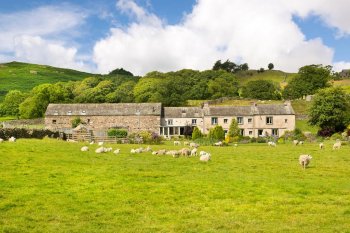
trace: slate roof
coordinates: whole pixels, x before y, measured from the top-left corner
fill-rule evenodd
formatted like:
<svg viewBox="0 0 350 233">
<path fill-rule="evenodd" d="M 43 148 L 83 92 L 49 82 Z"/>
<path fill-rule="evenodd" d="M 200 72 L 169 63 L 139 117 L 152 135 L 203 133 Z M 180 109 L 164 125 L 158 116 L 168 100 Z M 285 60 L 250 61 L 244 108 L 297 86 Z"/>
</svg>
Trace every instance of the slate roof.
<svg viewBox="0 0 350 233">
<path fill-rule="evenodd" d="M 204 115 L 207 116 L 241 116 L 264 115 L 293 115 L 295 114 L 293 109 L 290 105 L 286 104 L 276 104 L 272 105 L 263 105 L 241 106 L 221 106 L 209 107 L 205 109 L 204 110 Z"/>
<path fill-rule="evenodd" d="M 169 118 L 200 118 L 203 116 L 203 112 L 202 108 L 198 107 L 164 107 L 162 117 Z"/>
<path fill-rule="evenodd" d="M 94 104 L 88 103 L 90 104 L 49 104 L 46 111 L 45 116 L 53 116 L 57 115 L 62 116 L 66 116 L 70 115 L 77 116 L 82 116 L 86 115 L 91 116 L 134 116 L 139 114 L 141 116 L 160 116 L 162 107 L 160 103 L 112 103 Z"/>
</svg>

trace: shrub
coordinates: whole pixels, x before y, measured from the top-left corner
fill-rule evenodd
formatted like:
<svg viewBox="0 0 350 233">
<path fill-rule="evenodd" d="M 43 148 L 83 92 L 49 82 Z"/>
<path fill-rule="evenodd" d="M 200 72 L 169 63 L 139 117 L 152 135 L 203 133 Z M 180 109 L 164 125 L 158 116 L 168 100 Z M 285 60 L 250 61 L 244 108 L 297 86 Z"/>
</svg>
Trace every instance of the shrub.
<svg viewBox="0 0 350 233">
<path fill-rule="evenodd" d="M 142 137 L 142 142 L 146 144 L 160 144 L 162 142 L 162 138 L 156 133 L 147 131 L 143 131 L 139 133 L 139 136 Z"/>
<path fill-rule="evenodd" d="M 217 142 L 217 140 L 215 139 L 210 138 L 206 137 L 201 137 L 203 138 L 199 138 L 195 140 L 194 141 L 194 142 L 201 145 L 202 146 L 210 146 Z"/>
<path fill-rule="evenodd" d="M 107 132 L 108 136 L 114 136 L 118 138 L 126 138 L 128 134 L 127 130 L 123 129 L 109 129 Z"/>
<path fill-rule="evenodd" d="M 204 137 L 203 136 L 203 135 L 199 129 L 198 127 L 195 127 L 192 133 L 192 140 L 196 140 L 196 139 Z"/>
<path fill-rule="evenodd" d="M 62 132 L 52 131 L 46 129 L 46 130 L 38 129 L 34 129 L 14 128 L 3 128 L 5 129 L 0 129 L 0 138 L 7 140 L 11 137 L 20 138 L 33 138 L 42 139 L 45 137 L 57 138 L 59 137 L 65 140 L 66 139 L 66 135 Z"/>
<path fill-rule="evenodd" d="M 216 125 L 218 126 L 214 126 L 216 127 L 210 129 L 208 136 L 211 139 L 223 141 L 225 137 L 225 133 L 222 127 L 223 126 Z"/>
<path fill-rule="evenodd" d="M 341 140 L 343 139 L 343 138 L 341 134 L 339 133 L 335 133 L 331 136 L 331 140 L 338 140 L 336 139 Z"/>
<path fill-rule="evenodd" d="M 76 128 L 78 125 L 82 123 L 82 121 L 80 117 L 77 117 L 73 119 L 72 120 L 71 122 L 72 128 Z"/>
<path fill-rule="evenodd" d="M 256 141 L 258 143 L 266 143 L 267 141 L 267 139 L 263 137 L 258 137 Z"/>
<path fill-rule="evenodd" d="M 322 129 L 320 129 L 317 133 L 317 135 L 323 137 L 329 137 L 335 133 L 335 129 L 331 127 L 326 127 Z"/>
</svg>

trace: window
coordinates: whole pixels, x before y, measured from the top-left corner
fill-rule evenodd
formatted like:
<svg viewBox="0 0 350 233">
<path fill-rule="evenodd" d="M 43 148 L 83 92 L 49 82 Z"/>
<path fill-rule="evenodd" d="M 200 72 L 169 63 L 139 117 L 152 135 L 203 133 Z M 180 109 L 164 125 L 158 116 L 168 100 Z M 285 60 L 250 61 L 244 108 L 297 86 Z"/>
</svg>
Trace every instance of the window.
<svg viewBox="0 0 350 233">
<path fill-rule="evenodd" d="M 87 123 L 89 124 L 90 123 L 90 119 L 87 119 Z"/>
<path fill-rule="evenodd" d="M 278 129 L 272 129 L 272 136 L 278 136 Z"/>
<path fill-rule="evenodd" d="M 240 129 L 240 135 L 244 136 L 244 129 Z"/>
<path fill-rule="evenodd" d="M 253 131 L 249 131 L 249 135 L 252 135 L 253 133 Z"/>
<path fill-rule="evenodd" d="M 173 125 L 173 119 L 168 119 L 168 125 Z"/>
<path fill-rule="evenodd" d="M 258 136 L 261 137 L 263 136 L 263 131 L 264 130 L 260 129 L 258 131 Z"/>
<path fill-rule="evenodd" d="M 218 118 L 216 117 L 212 117 L 211 120 L 211 124 L 213 125 L 217 125 L 218 123 Z"/>
<path fill-rule="evenodd" d="M 197 119 L 192 119 L 192 125 L 196 125 L 197 123 Z"/>
<path fill-rule="evenodd" d="M 252 123 L 252 118 L 248 118 L 248 123 Z"/>
<path fill-rule="evenodd" d="M 273 117 L 266 117 L 266 124 L 273 124 Z"/>
<path fill-rule="evenodd" d="M 52 124 L 56 124 L 57 121 L 56 120 L 52 120 Z"/>
<path fill-rule="evenodd" d="M 239 124 L 243 124 L 243 117 L 237 117 L 237 123 Z"/>
<path fill-rule="evenodd" d="M 224 119 L 224 124 L 227 124 L 228 123 L 228 119 Z"/>
<path fill-rule="evenodd" d="M 285 123 L 288 123 L 288 119 L 285 119 Z"/>
</svg>

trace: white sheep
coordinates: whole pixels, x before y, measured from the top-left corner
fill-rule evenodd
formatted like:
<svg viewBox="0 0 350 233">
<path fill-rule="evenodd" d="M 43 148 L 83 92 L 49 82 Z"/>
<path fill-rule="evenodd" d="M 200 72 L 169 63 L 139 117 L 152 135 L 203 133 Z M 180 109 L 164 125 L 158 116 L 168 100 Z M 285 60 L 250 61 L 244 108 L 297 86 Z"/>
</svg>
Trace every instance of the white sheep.
<svg viewBox="0 0 350 233">
<path fill-rule="evenodd" d="M 146 146 L 148 147 L 145 149 L 143 149 L 143 152 L 151 152 L 152 150 L 150 146 Z"/>
<path fill-rule="evenodd" d="M 311 155 L 300 155 L 299 158 L 299 164 L 305 169 L 308 165 L 310 162 L 312 158 Z"/>
<path fill-rule="evenodd" d="M 104 142 L 98 142 L 98 146 L 103 146 Z"/>
<path fill-rule="evenodd" d="M 324 149 L 324 143 L 320 143 L 319 146 L 320 149 Z"/>
<path fill-rule="evenodd" d="M 197 156 L 197 148 L 195 148 L 191 150 L 191 154 L 189 155 L 193 156 Z"/>
<path fill-rule="evenodd" d="M 181 145 L 181 142 L 179 141 L 174 141 L 174 146 L 177 145 Z"/>
<path fill-rule="evenodd" d="M 81 149 L 82 153 L 83 152 L 89 151 L 89 148 L 87 146 L 83 146 Z"/>
<path fill-rule="evenodd" d="M 222 143 L 224 142 L 220 141 L 216 143 L 214 143 L 214 146 L 222 146 L 224 144 Z"/>
<path fill-rule="evenodd" d="M 0 139 L 0 143 L 2 143 L 4 141 L 1 137 Z"/>
<path fill-rule="evenodd" d="M 340 149 L 341 147 L 341 142 L 339 141 L 333 144 L 333 150 L 336 149 Z"/>
<path fill-rule="evenodd" d="M 297 144 L 302 145 L 304 144 L 304 141 L 298 141 L 300 142 Z"/>
<path fill-rule="evenodd" d="M 105 153 L 106 152 L 105 149 L 107 148 L 101 147 L 98 148 L 94 151 L 97 153 Z"/>
<path fill-rule="evenodd" d="M 112 147 L 108 147 L 110 148 L 105 148 L 105 152 L 111 152 L 113 150 Z"/>
<path fill-rule="evenodd" d="M 276 143 L 271 141 L 269 141 L 268 144 L 268 146 L 276 147 Z"/>
<path fill-rule="evenodd" d="M 93 145 L 94 143 L 94 141 L 92 141 L 88 144 Z"/>
<path fill-rule="evenodd" d="M 12 136 L 13 137 L 11 137 L 7 140 L 10 142 L 16 142 L 16 138 Z"/>
<path fill-rule="evenodd" d="M 174 157 L 178 157 L 179 155 L 179 151 L 175 150 L 169 150 L 171 151 L 167 151 L 166 154 L 166 155 L 170 155 Z"/>
<path fill-rule="evenodd" d="M 200 151 L 199 155 L 201 156 L 207 154 L 209 152 L 201 151 Z"/>
<path fill-rule="evenodd" d="M 194 148 L 198 148 L 199 146 L 199 144 L 195 143 L 192 142 L 192 144 L 191 142 L 189 146 Z"/>
<path fill-rule="evenodd" d="M 209 153 L 207 153 L 200 156 L 200 161 L 204 162 L 208 162 L 211 158 L 211 154 Z"/>
<path fill-rule="evenodd" d="M 299 141 L 297 140 L 293 140 L 293 143 L 296 147 L 299 143 Z"/>
<path fill-rule="evenodd" d="M 189 146 L 190 144 L 190 142 L 188 141 L 184 141 L 183 145 L 185 146 Z"/>
<path fill-rule="evenodd" d="M 117 155 L 118 154 L 120 153 L 120 149 L 116 149 L 116 151 L 115 149 L 113 153 Z"/>
<path fill-rule="evenodd" d="M 187 148 L 181 148 L 183 149 L 179 150 L 180 155 L 185 156 L 189 156 L 191 154 L 191 150 Z"/>
</svg>

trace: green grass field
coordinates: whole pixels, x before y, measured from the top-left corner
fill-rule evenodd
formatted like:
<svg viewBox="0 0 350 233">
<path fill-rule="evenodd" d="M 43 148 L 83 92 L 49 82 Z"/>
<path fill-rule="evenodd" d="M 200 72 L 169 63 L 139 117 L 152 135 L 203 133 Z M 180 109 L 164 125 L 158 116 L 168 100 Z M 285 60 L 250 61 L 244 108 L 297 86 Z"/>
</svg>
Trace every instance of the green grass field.
<svg viewBox="0 0 350 233">
<path fill-rule="evenodd" d="M 345 146 L 338 151 L 331 151 L 330 142 L 326 143 L 326 149 L 322 152 L 315 143 L 296 147 L 289 144 L 279 145 L 275 148 L 270 148 L 265 144 L 250 144 L 219 148 L 203 147 L 199 149 L 211 152 L 212 160 L 208 163 L 201 163 L 197 157 L 187 158 L 173 158 L 169 156 L 156 156 L 149 153 L 131 155 L 129 151 L 138 145 L 111 145 L 121 149 L 121 154 L 97 154 L 93 152 L 80 152 L 81 143 L 74 144 L 50 139 L 38 140 L 19 140 L 15 143 L 7 142 L 0 144 L 0 232 L 349 232 L 350 226 L 350 156 L 350 146 Z M 313 157 L 310 167 L 304 171 L 298 163 L 299 154 L 310 153 Z M 170 149 L 176 147 L 169 145 L 152 146 L 153 149 L 166 148 Z"/>
</svg>

